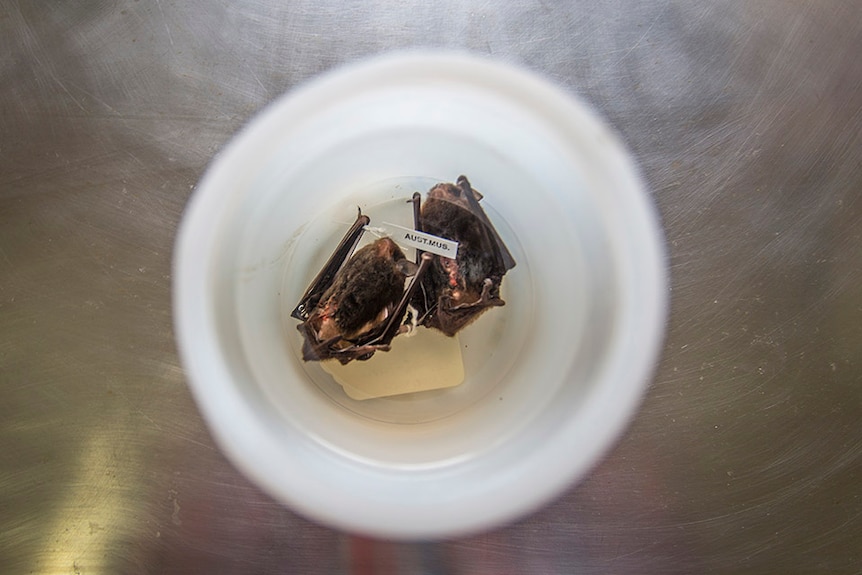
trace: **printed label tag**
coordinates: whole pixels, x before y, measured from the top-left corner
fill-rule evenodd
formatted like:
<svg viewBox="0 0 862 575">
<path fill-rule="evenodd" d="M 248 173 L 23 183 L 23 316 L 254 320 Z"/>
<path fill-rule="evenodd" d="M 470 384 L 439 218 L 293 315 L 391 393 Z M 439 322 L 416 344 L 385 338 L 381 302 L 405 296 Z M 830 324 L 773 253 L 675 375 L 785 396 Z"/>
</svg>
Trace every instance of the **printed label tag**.
<svg viewBox="0 0 862 575">
<path fill-rule="evenodd" d="M 396 243 L 445 257 L 455 259 L 457 255 L 458 246 L 458 242 L 439 237 L 387 222 L 383 222 L 382 229 L 376 228 L 391 237 Z"/>
</svg>

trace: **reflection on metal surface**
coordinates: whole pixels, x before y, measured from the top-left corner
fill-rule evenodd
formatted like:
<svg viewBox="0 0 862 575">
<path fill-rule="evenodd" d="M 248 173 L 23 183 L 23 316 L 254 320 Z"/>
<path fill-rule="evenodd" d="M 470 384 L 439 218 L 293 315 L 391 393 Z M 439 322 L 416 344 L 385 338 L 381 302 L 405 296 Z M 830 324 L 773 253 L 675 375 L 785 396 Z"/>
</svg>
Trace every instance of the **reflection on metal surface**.
<svg viewBox="0 0 862 575">
<path fill-rule="evenodd" d="M 41 553 L 37 558 L 34 572 L 43 574 L 66 573 L 110 573 L 110 553 L 116 549 L 111 543 L 117 534 L 125 531 L 125 523 L 134 520 L 136 515 L 129 507 L 134 505 L 134 500 L 129 501 L 128 496 L 137 490 L 137 479 L 128 466 L 118 465 L 114 437 L 109 428 L 103 428 L 101 433 L 89 435 L 84 441 L 80 452 L 72 465 L 74 472 L 62 502 L 52 510 L 54 517 L 45 530 Z"/>
<path fill-rule="evenodd" d="M 624 439 L 587 480 L 549 507 L 506 529 L 456 541 L 406 546 L 374 541 L 367 572 L 490 573 L 857 573 L 862 535 L 862 391 L 858 348 L 862 337 L 862 163 L 862 37 L 862 3 L 835 1 L 561 3 L 521 0 L 500 6 L 476 1 L 369 3 L 291 1 L 36 3 L 11 0 L 0 5 L 0 338 L 0 571 L 80 573 L 358 573 L 347 537 L 299 519 L 248 484 L 216 451 L 186 390 L 174 349 L 170 310 L 170 254 L 177 223 L 190 191 L 213 154 L 255 111 L 298 82 L 340 63 L 395 47 L 461 47 L 530 66 L 593 103 L 621 133 L 640 161 L 666 225 L 672 277 L 672 310 L 664 358 L 645 403 Z"/>
</svg>

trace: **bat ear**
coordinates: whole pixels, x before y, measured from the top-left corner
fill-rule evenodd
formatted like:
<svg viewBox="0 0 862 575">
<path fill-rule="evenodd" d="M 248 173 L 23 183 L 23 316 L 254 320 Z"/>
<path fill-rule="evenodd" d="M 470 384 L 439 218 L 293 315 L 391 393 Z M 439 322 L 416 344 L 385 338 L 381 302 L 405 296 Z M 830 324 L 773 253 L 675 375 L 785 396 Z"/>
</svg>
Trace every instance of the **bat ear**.
<svg viewBox="0 0 862 575">
<path fill-rule="evenodd" d="M 400 273 L 407 277 L 415 275 L 418 269 L 418 265 L 406 259 L 402 259 L 396 262 L 396 266 Z"/>
<path fill-rule="evenodd" d="M 457 183 L 463 195 L 467 196 L 472 193 L 477 202 L 483 200 L 483 195 L 473 188 L 472 187 L 468 179 L 464 175 L 460 175 L 457 180 Z"/>
</svg>

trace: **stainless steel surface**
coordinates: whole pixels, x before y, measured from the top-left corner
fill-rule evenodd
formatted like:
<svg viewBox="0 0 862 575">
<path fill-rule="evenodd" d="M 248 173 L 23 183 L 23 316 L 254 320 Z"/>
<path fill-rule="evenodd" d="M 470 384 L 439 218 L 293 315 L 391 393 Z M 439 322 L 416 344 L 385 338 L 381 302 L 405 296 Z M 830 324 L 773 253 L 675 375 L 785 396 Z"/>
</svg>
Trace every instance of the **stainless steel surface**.
<svg viewBox="0 0 862 575">
<path fill-rule="evenodd" d="M 862 4 L 850 1 L 668 2 L 422 2 L 132 0 L 68 2 L 0 0 L 0 573 L 764 573 L 862 573 L 862 162 Z M 672 278 L 672 309 L 665 352 L 647 399 L 623 439 L 589 477 L 558 501 L 513 526 L 461 540 L 400 545 L 345 535 L 300 519 L 248 484 L 217 451 L 188 393 L 172 339 L 170 253 L 182 209 L 209 159 L 256 110 L 301 81 L 337 64 L 393 48 L 412 46 L 463 48 L 528 65 L 594 104 L 627 140 L 642 166 L 666 226 Z"/>
</svg>

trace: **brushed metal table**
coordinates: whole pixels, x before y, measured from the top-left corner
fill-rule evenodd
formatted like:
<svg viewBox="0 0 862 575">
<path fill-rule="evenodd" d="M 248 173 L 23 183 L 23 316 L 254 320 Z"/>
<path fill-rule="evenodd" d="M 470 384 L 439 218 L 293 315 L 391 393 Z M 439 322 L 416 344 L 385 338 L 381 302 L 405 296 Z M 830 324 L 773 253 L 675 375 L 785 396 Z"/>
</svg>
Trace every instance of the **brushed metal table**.
<svg viewBox="0 0 862 575">
<path fill-rule="evenodd" d="M 303 573 L 540 574 L 563 573 L 862 573 L 862 64 L 862 3 L 847 1 L 556 2 L 408 1 L 395 2 L 135 0 L 94 1 L 0 0 L 0 573 Z M 173 340 L 170 297 L 172 244 L 185 202 L 212 156 L 257 110 L 298 83 L 336 65 L 392 49 L 411 47 L 461 48 L 532 68 L 593 104 L 622 135 L 642 166 L 666 228 L 673 302 L 664 354 L 642 408 L 614 450 L 580 483 L 551 505 L 506 528 L 458 540 L 406 544 L 350 536 L 308 522 L 276 503 L 239 475 L 215 447 L 185 385 Z"/>
</svg>

